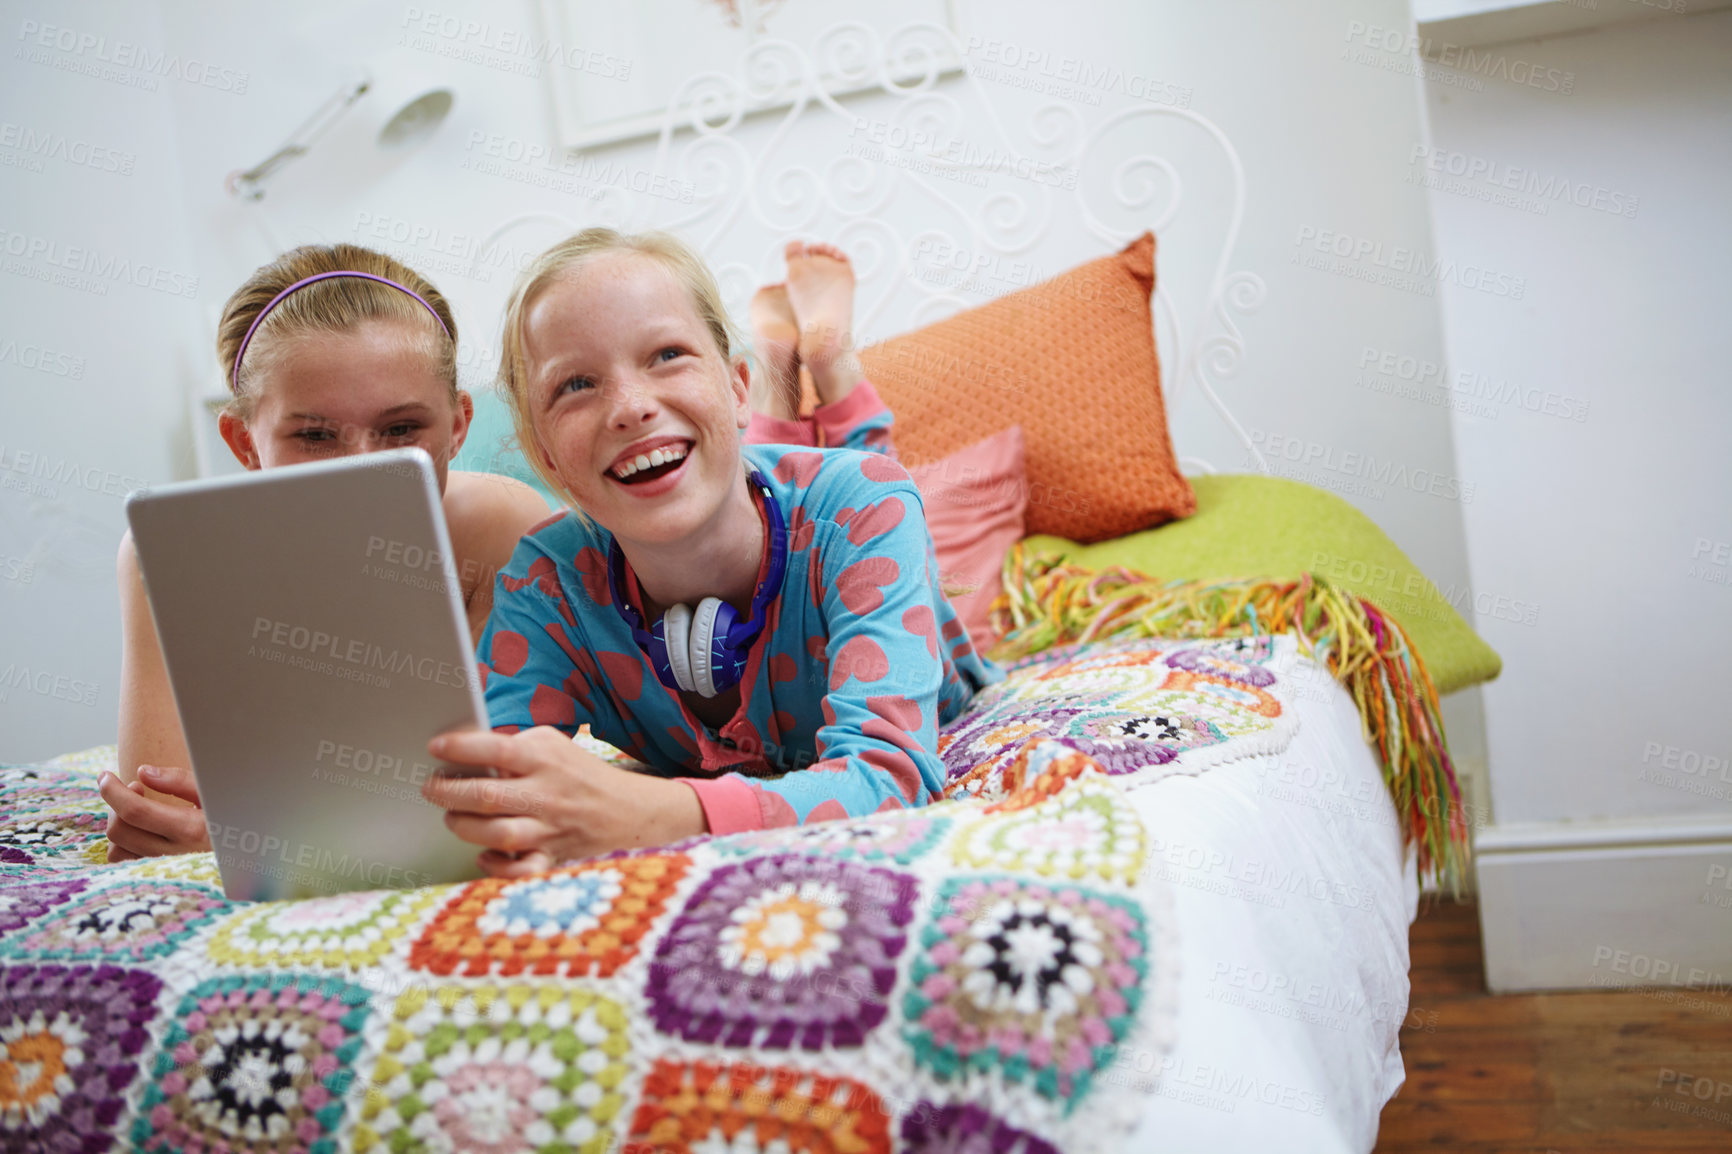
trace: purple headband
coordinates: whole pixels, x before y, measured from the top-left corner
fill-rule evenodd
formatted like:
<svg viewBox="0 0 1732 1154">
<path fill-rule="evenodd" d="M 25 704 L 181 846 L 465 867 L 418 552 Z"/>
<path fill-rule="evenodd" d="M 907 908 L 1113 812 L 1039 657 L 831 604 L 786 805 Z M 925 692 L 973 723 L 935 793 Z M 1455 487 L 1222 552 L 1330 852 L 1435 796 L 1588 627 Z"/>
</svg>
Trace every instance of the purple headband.
<svg viewBox="0 0 1732 1154">
<path fill-rule="evenodd" d="M 306 277 L 288 286 L 273 297 L 259 313 L 249 327 L 241 342 L 235 359 L 230 389 L 238 390 L 239 373 L 243 357 L 256 331 L 276 305 L 296 291 L 313 283 L 334 278 L 357 278 L 370 280 L 395 288 L 411 297 L 427 309 L 447 336 L 451 336 L 450 330 L 430 303 L 408 287 L 387 278 L 364 272 L 348 270 L 321 273 Z"/>
</svg>

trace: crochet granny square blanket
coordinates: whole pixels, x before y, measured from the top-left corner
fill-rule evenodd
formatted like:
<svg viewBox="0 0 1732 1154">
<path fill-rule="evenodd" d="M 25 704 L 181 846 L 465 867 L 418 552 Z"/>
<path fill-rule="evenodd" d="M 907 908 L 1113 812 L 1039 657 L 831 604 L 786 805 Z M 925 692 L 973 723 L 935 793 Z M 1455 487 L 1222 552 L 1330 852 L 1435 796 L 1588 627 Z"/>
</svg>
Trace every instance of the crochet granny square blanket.
<svg viewBox="0 0 1732 1154">
<path fill-rule="evenodd" d="M 0 771 L 0 1149 L 295 1154 L 406 1152 L 955 1151 L 1031 1154 L 1116 1150 L 1147 1103 L 1146 1072 L 1171 1040 L 1176 950 L 1166 889 L 1146 863 L 1146 833 L 1121 788 L 1286 746 L 1295 726 L 1283 677 L 1293 657 L 1288 638 L 1070 646 L 1016 666 L 943 735 L 950 801 L 870 817 L 719 837 L 566 864 L 530 878 L 264 903 L 228 902 L 210 853 L 109 864 L 96 773 L 115 764 L 113 747 Z"/>
<path fill-rule="evenodd" d="M 1293 636 L 1264 636 L 1197 641 L 1160 638 L 1056 647 L 1011 665 L 1006 679 L 978 693 L 967 711 L 941 732 L 939 746 L 948 774 L 947 796 L 978 796 L 1005 787 L 1007 772 L 1026 742 L 1053 738 L 1093 759 L 1101 770 L 1127 788 L 1147 785 L 1175 774 L 1196 774 L 1211 766 L 1248 756 L 1280 753 L 1290 744 L 1298 724 L 1291 697 L 1327 675 L 1300 654 Z"/>
<path fill-rule="evenodd" d="M 1174 992 L 1174 948 L 1164 887 L 1145 873 L 1145 831 L 1118 787 L 1083 754 L 1050 740 L 1027 747 L 1015 767 L 1018 790 L 847 821 L 689 841 L 671 847 L 574 862 L 530 878 L 264 903 L 227 902 L 209 853 L 104 865 L 103 815 L 91 774 L 113 754 L 0 770 L 0 1131 L 0 1149 L 189 1152 L 648 1151 L 1108 1151 L 1124 1135 L 1148 1089 L 1135 1078 L 1166 1045 Z"/>
</svg>

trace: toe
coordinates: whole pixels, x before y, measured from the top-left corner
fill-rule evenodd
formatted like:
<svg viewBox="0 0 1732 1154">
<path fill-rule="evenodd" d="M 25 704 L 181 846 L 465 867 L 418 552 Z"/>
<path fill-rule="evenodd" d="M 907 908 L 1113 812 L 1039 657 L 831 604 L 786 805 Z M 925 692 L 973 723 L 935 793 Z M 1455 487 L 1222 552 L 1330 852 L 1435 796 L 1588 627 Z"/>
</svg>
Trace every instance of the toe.
<svg viewBox="0 0 1732 1154">
<path fill-rule="evenodd" d="M 835 260 L 847 262 L 848 258 L 845 252 L 836 245 L 821 242 L 807 245 L 807 255 L 824 256 Z"/>
<path fill-rule="evenodd" d="M 791 240 L 784 246 L 784 260 L 791 262 L 800 258 L 806 254 L 806 247 L 805 242 L 798 240 Z"/>
</svg>

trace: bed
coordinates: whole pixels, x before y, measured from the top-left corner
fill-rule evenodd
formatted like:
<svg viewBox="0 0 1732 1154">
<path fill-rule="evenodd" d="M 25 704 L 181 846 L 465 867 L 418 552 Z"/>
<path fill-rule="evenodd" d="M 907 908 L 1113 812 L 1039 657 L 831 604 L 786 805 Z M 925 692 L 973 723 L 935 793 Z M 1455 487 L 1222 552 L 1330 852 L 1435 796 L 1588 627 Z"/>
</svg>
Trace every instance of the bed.
<svg viewBox="0 0 1732 1154">
<path fill-rule="evenodd" d="M 112 746 L 0 774 L 0 1071 L 0 1124 L 51 1149 L 104 1149 L 111 1133 L 153 1149 L 397 1149 L 731 1149 L 935 1150 L 976 1139 L 1005 1150 L 1369 1150 L 1381 1106 L 1403 1078 L 1396 1034 L 1407 1011 L 1406 932 L 1419 892 L 1392 804 L 1349 697 L 1286 636 L 1260 642 L 1147 640 L 1074 646 L 1026 662 L 949 731 L 948 765 L 973 761 L 970 740 L 1005 750 L 991 774 L 956 772 L 951 800 L 922 811 L 684 843 L 672 849 L 569 864 L 542 878 L 250 904 L 223 900 L 210 854 L 107 866 L 95 774 L 114 765 Z M 1079 902 L 1110 930 L 1076 1001 L 1040 1010 L 1059 1038 L 1074 1018 L 1093 1031 L 1070 1065 L 1043 1051 L 1036 1027 L 1013 1040 L 945 1036 L 946 999 L 974 988 L 950 942 L 991 918 L 979 891 L 989 877 L 1001 904 L 1025 914 L 1043 901 L 1075 921 Z M 740 974 L 718 965 L 751 903 L 821 884 L 844 887 L 850 935 L 818 970 Z M 1004 731 L 1059 712 L 1077 740 L 1038 735 L 1011 744 Z M 600 895 L 636 911 L 615 923 L 572 906 Z M 1126 736 L 1126 717 L 1196 724 Z M 720 1107 L 702 1092 L 720 1070 L 735 1096 Z M 757 1121 L 729 1131 L 729 1109 Z"/>
<path fill-rule="evenodd" d="M 1237 629 L 1064 641 L 1019 657 L 1011 678 L 946 731 L 952 791 L 932 810 L 722 839 L 562 866 L 529 891 L 491 882 L 239 906 L 223 901 L 209 855 L 106 866 L 94 781 L 112 748 L 0 773 L 0 1129 L 52 1149 L 728 1150 L 1367 1151 L 1403 1072 L 1397 1037 L 1408 1011 L 1407 942 L 1425 853 L 1390 792 L 1399 777 L 1365 740 L 1363 704 L 1286 632 Z M 657 167 L 705 191 L 688 206 L 612 191 L 596 207 L 609 224 L 674 227 L 701 239 L 740 304 L 775 236 L 820 230 L 862 254 L 864 328 L 888 333 L 967 304 L 907 263 L 924 241 L 1012 260 L 1029 245 L 1028 223 L 1079 222 L 1092 239 L 1120 245 L 1140 230 L 1055 202 L 1048 187 L 989 193 L 978 211 L 958 202 L 940 176 L 900 166 L 889 180 L 927 195 L 951 223 L 899 233 L 881 219 L 885 190 L 775 159 L 805 112 L 856 119 L 816 86 L 813 63 L 796 46 L 768 42 L 740 79 L 700 77 L 673 101 L 705 119 L 662 133 Z M 1172 404 L 1190 390 L 1209 402 L 1259 464 L 1261 456 L 1215 389 L 1241 347 L 1231 313 L 1257 304 L 1261 282 L 1229 267 L 1244 196 L 1237 156 L 1220 130 L 1193 111 L 1153 106 L 1136 114 L 1184 122 L 1227 161 L 1230 215 L 1187 325 L 1163 281 L 1152 307 Z M 1288 496 L 1326 502 L 1335 522 L 1264 560 L 1160 561 L 1169 578 L 1258 577 L 1269 590 L 1311 591 L 1305 558 L 1400 552 L 1333 496 Z M 866 70 L 943 29 L 924 25 L 884 44 L 852 25 L 827 40 L 830 64 Z M 783 917 L 806 897 L 817 962 L 743 938 L 772 902 Z M 788 112 L 755 138 L 741 128 L 747 93 L 775 69 L 795 94 Z M 949 115 L 934 75 L 884 92 L 923 114 Z M 1163 232 L 1178 210 L 1121 190 L 1116 208 Z M 1198 485 L 1199 517 L 1238 518 L 1229 490 Z M 1440 621 L 1415 615 L 1415 641 L 1441 669 L 1447 641 L 1418 635 Z M 1016 970 L 1018 950 L 1059 950 L 1051 969 Z M 1160 528 L 1094 548 L 1159 549 Z M 515 229 L 590 222 L 505 221 L 478 251 Z M 1132 156 L 1116 170 L 1124 176 L 1170 163 Z M 1238 489 L 1247 507 L 1266 508 L 1271 489 Z M 1079 158 L 1102 136 L 1070 125 Z M 1436 678 L 1447 689 L 1486 673 L 1456 669 Z M 520 472 L 498 452 L 472 464 Z M 839 901 L 856 921 L 830 925 Z"/>
</svg>

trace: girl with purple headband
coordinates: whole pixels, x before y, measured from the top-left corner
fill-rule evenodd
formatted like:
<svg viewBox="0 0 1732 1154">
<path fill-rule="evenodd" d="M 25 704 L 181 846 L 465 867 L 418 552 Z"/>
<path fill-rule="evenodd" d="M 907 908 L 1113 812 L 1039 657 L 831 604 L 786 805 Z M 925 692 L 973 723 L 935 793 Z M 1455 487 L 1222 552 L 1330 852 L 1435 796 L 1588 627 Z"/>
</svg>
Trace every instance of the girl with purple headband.
<svg viewBox="0 0 1732 1154">
<path fill-rule="evenodd" d="M 259 469 L 395 448 L 420 447 L 433 459 L 472 634 L 480 637 L 491 609 L 495 574 L 505 566 L 522 534 L 548 514 L 544 501 L 528 486 L 507 478 L 448 469 L 468 431 L 474 404 L 456 382 L 457 329 L 448 303 L 433 285 L 397 260 L 353 245 L 299 247 L 258 270 L 227 300 L 216 347 L 234 397 L 220 418 L 220 434 L 245 468 Z M 130 535 L 122 541 L 118 562 L 124 628 L 118 774 L 104 774 L 100 792 L 113 811 L 109 822 L 110 860 L 209 849 L 206 827 Z"/>
</svg>

